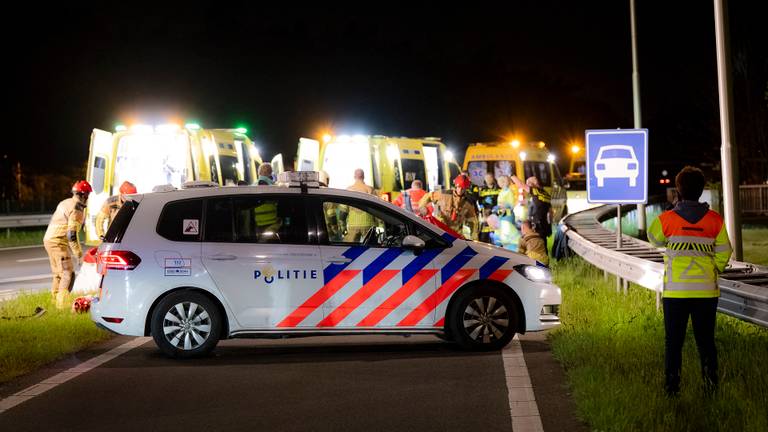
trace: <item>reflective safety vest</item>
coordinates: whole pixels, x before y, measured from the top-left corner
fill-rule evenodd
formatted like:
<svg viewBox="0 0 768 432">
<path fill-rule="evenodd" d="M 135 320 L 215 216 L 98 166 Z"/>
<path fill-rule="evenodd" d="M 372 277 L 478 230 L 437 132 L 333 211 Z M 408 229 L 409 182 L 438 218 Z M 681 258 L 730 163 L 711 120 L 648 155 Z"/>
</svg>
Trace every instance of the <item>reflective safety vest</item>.
<svg viewBox="0 0 768 432">
<path fill-rule="evenodd" d="M 729 260 L 732 251 L 722 217 L 716 212 L 709 210 L 702 219 L 695 223 L 691 224 L 673 210 L 662 213 L 648 228 L 648 239 L 654 246 L 667 248 L 664 253 L 665 271 L 663 296 L 669 298 L 704 298 L 719 297 L 719 290 L 717 282 L 718 274 L 724 270 Z"/>
<path fill-rule="evenodd" d="M 486 185 L 476 189 L 475 193 L 478 198 L 478 205 L 482 208 L 486 208 L 490 210 L 497 205 L 498 194 L 502 191 L 499 187 L 495 185 L 491 187 Z"/>
<path fill-rule="evenodd" d="M 257 227 L 262 228 L 273 225 L 278 222 L 278 213 L 277 204 L 272 201 L 265 201 L 253 209 L 255 221 Z"/>
</svg>

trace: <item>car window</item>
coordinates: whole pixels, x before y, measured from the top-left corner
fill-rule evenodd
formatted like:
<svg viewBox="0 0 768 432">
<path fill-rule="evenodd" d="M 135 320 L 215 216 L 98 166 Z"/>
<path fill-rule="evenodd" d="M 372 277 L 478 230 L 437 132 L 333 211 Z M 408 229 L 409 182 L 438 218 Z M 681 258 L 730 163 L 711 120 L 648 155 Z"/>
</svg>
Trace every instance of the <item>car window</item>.
<svg viewBox="0 0 768 432">
<path fill-rule="evenodd" d="M 601 152 L 601 158 L 612 158 L 629 159 L 633 158 L 632 154 L 629 150 L 625 149 L 606 149 Z"/>
<path fill-rule="evenodd" d="M 167 239 L 174 241 L 182 241 L 195 242 L 200 241 L 201 232 L 202 208 L 202 199 L 193 199 L 191 200 L 175 201 L 167 203 L 162 210 L 157 227 L 157 233 Z"/>
<path fill-rule="evenodd" d="M 526 161 L 524 164 L 524 173 L 526 179 L 530 177 L 534 176 L 538 179 L 541 186 L 544 187 L 548 187 L 552 186 L 552 181 L 550 169 L 550 165 L 548 162 L 544 162 Z"/>
<path fill-rule="evenodd" d="M 308 244 L 308 233 L 304 205 L 298 200 L 291 200 L 285 197 L 236 196 L 208 200 L 206 214 L 205 241 L 214 242 L 289 244 Z"/>
<path fill-rule="evenodd" d="M 484 177 L 488 170 L 488 165 L 486 161 L 473 161 L 468 164 L 468 170 L 471 182 L 478 186 L 482 186 L 484 183 Z"/>
<path fill-rule="evenodd" d="M 346 202 L 342 200 L 329 200 L 322 200 L 323 223 L 327 242 L 331 244 L 339 244 L 362 245 L 373 247 L 400 247 L 403 239 L 407 234 L 407 223 L 390 213 L 364 203 L 356 202 Z"/>
</svg>

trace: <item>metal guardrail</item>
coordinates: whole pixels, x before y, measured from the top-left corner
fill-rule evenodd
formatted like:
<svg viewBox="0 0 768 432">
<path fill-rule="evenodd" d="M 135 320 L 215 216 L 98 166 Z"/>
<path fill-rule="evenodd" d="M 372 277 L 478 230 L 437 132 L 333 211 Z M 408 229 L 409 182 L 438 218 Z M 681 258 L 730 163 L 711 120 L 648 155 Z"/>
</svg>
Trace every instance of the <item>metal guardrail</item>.
<svg viewBox="0 0 768 432">
<path fill-rule="evenodd" d="M 0 228 L 17 228 L 28 227 L 47 226 L 52 216 L 51 214 L 32 214 L 30 215 L 22 215 L 0 216 Z"/>
<path fill-rule="evenodd" d="M 567 215 L 561 222 L 560 228 L 564 230 L 568 238 L 568 245 L 577 254 L 600 269 L 659 293 L 662 289 L 664 270 L 662 249 L 656 248 L 648 243 L 626 235 L 622 235 L 622 248 L 616 248 L 616 233 L 603 227 L 601 222 L 615 216 L 615 206 L 602 206 Z M 718 308 L 719 312 L 768 328 L 768 268 L 761 266 L 732 260 L 725 272 L 720 275 L 718 282 L 721 292 Z M 635 207 L 634 205 L 622 206 L 622 212 Z"/>
<path fill-rule="evenodd" d="M 760 216 L 764 215 L 768 215 L 768 185 L 741 185 L 739 188 L 739 195 L 742 213 L 748 215 L 756 215 Z"/>
</svg>

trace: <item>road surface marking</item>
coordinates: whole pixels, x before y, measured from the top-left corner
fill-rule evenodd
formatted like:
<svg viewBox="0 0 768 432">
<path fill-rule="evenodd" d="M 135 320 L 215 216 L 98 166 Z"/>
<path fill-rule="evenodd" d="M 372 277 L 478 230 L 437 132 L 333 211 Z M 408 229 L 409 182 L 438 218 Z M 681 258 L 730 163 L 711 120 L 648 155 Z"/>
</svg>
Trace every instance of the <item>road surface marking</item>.
<svg viewBox="0 0 768 432">
<path fill-rule="evenodd" d="M 52 274 L 48 273 L 46 274 L 39 274 L 21 277 L 10 278 L 4 279 L 0 279 L 0 284 L 20 282 L 30 281 L 51 278 Z"/>
<path fill-rule="evenodd" d="M 45 261 L 50 259 L 47 257 L 39 257 L 37 258 L 19 259 L 15 262 L 22 263 L 38 261 Z"/>
<path fill-rule="evenodd" d="M 28 249 L 40 248 L 44 248 L 44 245 L 40 244 L 38 245 L 18 246 L 12 247 L 8 247 L 0 248 L 0 252 L 7 251 L 21 250 Z"/>
<path fill-rule="evenodd" d="M 502 351 L 502 357 L 505 374 L 513 432 L 543 432 L 543 427 L 528 371 L 525 362 L 520 342 L 516 334 L 514 338 Z"/>
<path fill-rule="evenodd" d="M 86 361 L 78 365 L 46 379 L 39 383 L 31 386 L 4 399 L 0 399 L 0 414 L 11 408 L 35 397 L 67 381 L 91 370 L 149 341 L 151 337 L 137 337 L 107 352 Z"/>
</svg>

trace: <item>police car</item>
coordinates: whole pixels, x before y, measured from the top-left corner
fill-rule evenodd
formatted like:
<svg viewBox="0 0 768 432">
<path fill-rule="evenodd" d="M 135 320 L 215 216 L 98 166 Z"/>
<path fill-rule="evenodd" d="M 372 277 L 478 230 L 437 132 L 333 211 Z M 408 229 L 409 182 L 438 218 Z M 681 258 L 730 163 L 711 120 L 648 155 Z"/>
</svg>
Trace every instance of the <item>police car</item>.
<svg viewBox="0 0 768 432">
<path fill-rule="evenodd" d="M 91 306 L 91 318 L 100 326 L 119 334 L 137 336 L 152 335 L 159 348 L 169 356 L 182 358 L 199 356 L 210 352 L 221 339 L 241 337 L 286 337 L 349 334 L 434 334 L 473 350 L 495 350 L 504 347 L 516 334 L 559 326 L 560 289 L 551 283 L 550 271 L 527 257 L 481 243 L 459 239 L 375 196 L 349 191 L 317 187 L 317 172 L 284 173 L 285 186 L 198 187 L 132 196 L 118 213 L 98 251 L 98 269 L 103 274 L 98 297 Z"/>
</svg>

